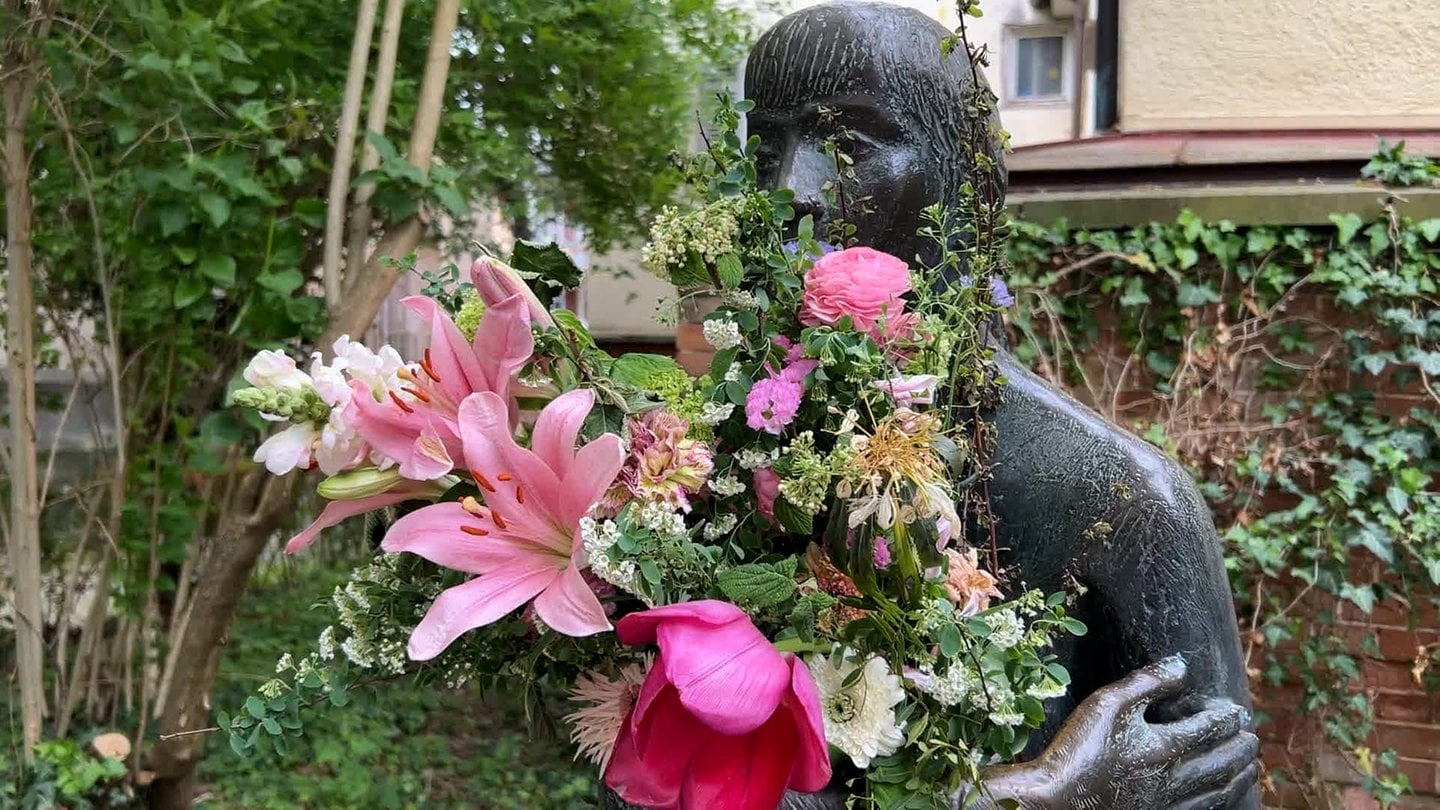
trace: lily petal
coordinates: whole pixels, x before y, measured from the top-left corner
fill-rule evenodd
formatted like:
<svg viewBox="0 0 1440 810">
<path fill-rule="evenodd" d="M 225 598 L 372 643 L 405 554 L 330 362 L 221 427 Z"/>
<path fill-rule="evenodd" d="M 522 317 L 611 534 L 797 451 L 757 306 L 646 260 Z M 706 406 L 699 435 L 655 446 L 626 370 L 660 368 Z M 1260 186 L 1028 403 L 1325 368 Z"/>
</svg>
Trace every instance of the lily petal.
<svg viewBox="0 0 1440 810">
<path fill-rule="evenodd" d="M 286 554 L 293 554 L 307 547 L 318 535 L 322 530 L 338 524 L 347 518 L 423 496 L 420 492 L 410 488 L 402 488 L 368 497 L 348 500 L 335 500 L 328 503 L 314 522 L 287 542 L 284 550 Z"/>
<path fill-rule="evenodd" d="M 576 457 L 575 443 L 584 420 L 594 406 L 594 393 L 587 389 L 575 389 L 559 396 L 545 407 L 534 426 L 531 443 L 532 451 L 564 481 Z"/>
<path fill-rule="evenodd" d="M 515 295 L 487 307 L 474 336 L 471 353 L 476 358 L 485 384 L 474 386 L 471 390 L 496 392 L 514 409 L 514 403 L 508 392 L 512 377 L 528 362 L 534 351 L 534 343 L 528 306 L 523 296 Z M 512 423 L 516 414 L 511 411 Z"/>
<path fill-rule="evenodd" d="M 501 618 L 543 591 L 561 573 L 552 565 L 529 567 L 515 564 L 446 590 L 438 596 L 422 620 L 413 631 L 407 647 L 411 660 L 422 661 L 436 657 L 463 633 Z"/>
<path fill-rule="evenodd" d="M 562 483 L 563 490 L 571 496 L 561 502 L 559 516 L 566 525 L 576 524 L 613 484 L 625 462 L 625 454 L 620 437 L 612 433 L 606 433 L 589 442 L 574 455 L 574 461 Z"/>
<path fill-rule="evenodd" d="M 476 390 L 489 390 L 490 386 L 485 371 L 470 344 L 450 317 L 435 300 L 425 296 L 410 296 L 402 299 L 401 303 L 431 324 L 429 363 L 439 379 L 435 384 L 455 401 Z"/>
<path fill-rule="evenodd" d="M 483 574 L 520 561 L 525 568 L 556 567 L 553 560 L 528 544 L 516 542 L 510 537 L 471 535 L 460 530 L 460 526 L 472 526 L 494 532 L 493 524 L 481 522 L 456 501 L 439 503 L 419 509 L 400 518 L 389 528 L 382 542 L 382 549 L 388 553 L 409 552 L 422 557 L 438 565 L 472 574 Z"/>
<path fill-rule="evenodd" d="M 493 478 L 505 472 L 517 479 L 524 488 L 525 503 L 520 503 L 514 486 L 496 486 L 485 493 L 486 502 L 501 512 L 507 520 L 513 516 L 527 523 L 527 528 L 535 535 L 553 534 L 557 530 L 550 525 L 562 525 L 558 518 L 563 500 L 560 481 L 554 472 L 532 452 L 518 446 L 514 440 L 507 405 L 501 397 L 487 391 L 470 395 L 461 403 L 459 411 L 460 431 L 467 468 Z M 567 540 L 571 532 L 564 531 Z"/>
<path fill-rule="evenodd" d="M 591 635 L 610 629 L 611 625 L 597 596 L 585 581 L 576 567 L 572 563 L 561 573 L 560 577 L 535 599 L 534 606 L 539 618 L 554 630 L 569 636 L 580 637 Z"/>
</svg>

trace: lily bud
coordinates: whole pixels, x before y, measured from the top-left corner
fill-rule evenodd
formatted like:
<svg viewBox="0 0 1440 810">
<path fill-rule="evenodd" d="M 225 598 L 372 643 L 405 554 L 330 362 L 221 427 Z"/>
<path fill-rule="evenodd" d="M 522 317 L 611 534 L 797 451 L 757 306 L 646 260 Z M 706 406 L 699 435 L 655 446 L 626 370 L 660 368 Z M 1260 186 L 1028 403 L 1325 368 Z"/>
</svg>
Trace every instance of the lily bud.
<svg viewBox="0 0 1440 810">
<path fill-rule="evenodd" d="M 397 467 L 381 470 L 375 467 L 365 467 L 339 473 L 328 477 L 318 485 L 317 490 L 321 496 L 329 500 L 353 500 L 377 495 L 388 491 L 402 480 Z"/>
<path fill-rule="evenodd" d="M 555 322 L 549 311 L 515 270 L 497 259 L 484 256 L 473 263 L 471 270 L 472 282 L 486 306 L 492 306 L 517 294 L 524 296 L 527 303 L 532 325 L 545 329 L 556 326 Z"/>
</svg>

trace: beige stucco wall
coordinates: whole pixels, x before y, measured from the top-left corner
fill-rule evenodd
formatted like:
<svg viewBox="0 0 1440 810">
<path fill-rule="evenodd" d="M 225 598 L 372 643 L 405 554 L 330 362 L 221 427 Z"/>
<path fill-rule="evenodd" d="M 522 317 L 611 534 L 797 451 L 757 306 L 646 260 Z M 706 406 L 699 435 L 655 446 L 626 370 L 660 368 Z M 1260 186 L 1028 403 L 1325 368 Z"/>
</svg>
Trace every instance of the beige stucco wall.
<svg viewBox="0 0 1440 810">
<path fill-rule="evenodd" d="M 1147 0 L 1120 4 L 1120 123 L 1123 130 L 1420 127 L 1440 127 L 1440 16 L 1431 0 L 1352 0 L 1346 3 L 1317 0 Z"/>
</svg>

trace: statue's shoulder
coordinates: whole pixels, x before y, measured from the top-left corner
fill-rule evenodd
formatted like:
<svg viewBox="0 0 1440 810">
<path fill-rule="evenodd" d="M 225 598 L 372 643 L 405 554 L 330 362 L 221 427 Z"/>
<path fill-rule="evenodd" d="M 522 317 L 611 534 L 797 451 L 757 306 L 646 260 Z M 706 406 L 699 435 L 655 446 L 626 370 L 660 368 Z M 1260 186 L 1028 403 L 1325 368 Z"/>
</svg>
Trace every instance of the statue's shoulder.
<svg viewBox="0 0 1440 810">
<path fill-rule="evenodd" d="M 1059 388 L 1032 373 L 1008 353 L 1001 352 L 999 362 L 1007 382 L 996 415 L 999 437 L 997 476 L 1036 483 L 1050 482 L 1066 490 L 1076 487 L 1117 494 L 1125 500 L 1137 499 L 1165 504 L 1184 511 L 1207 510 L 1190 475 L 1181 465 L 1152 445 L 1110 421 Z"/>
</svg>

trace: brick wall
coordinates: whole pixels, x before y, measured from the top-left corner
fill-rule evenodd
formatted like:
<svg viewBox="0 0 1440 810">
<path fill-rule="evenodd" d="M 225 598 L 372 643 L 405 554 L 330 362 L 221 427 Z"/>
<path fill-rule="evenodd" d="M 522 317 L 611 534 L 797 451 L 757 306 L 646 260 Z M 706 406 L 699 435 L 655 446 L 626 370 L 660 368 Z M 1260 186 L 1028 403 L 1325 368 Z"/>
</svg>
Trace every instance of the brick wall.
<svg viewBox="0 0 1440 810">
<path fill-rule="evenodd" d="M 1393 748 L 1399 756 L 1398 768 L 1409 777 L 1414 793 L 1393 805 L 1400 810 L 1440 810 L 1440 694 L 1427 694 L 1414 667 L 1421 647 L 1440 644 L 1440 622 L 1433 610 L 1421 616 L 1416 628 L 1408 628 L 1405 614 L 1392 605 L 1380 605 L 1370 617 L 1349 604 L 1314 604 L 1311 609 L 1339 610 L 1338 628 L 1362 662 L 1362 678 L 1353 686 L 1370 694 L 1377 719 L 1372 737 L 1365 742 L 1377 752 Z M 1295 808 L 1324 807 L 1364 810 L 1380 806 L 1359 787 L 1363 775 L 1344 756 L 1325 747 L 1317 719 L 1300 711 L 1300 687 L 1294 684 L 1270 686 L 1251 671 L 1257 710 L 1266 721 L 1259 730 L 1263 741 L 1262 760 L 1272 777 L 1278 769 L 1300 774 L 1314 773 L 1324 782 L 1318 793 L 1313 785 L 1302 786 L 1277 778 L 1266 779 L 1265 801 L 1268 806 Z M 1119 341 L 1111 338 L 1086 356 L 1087 373 L 1101 384 L 1071 392 L 1122 424 L 1153 411 L 1155 401 L 1150 382 L 1134 371 L 1136 364 Z M 704 311 L 692 309 L 684 314 L 676 332 L 675 359 L 697 376 L 707 370 L 711 351 L 698 325 Z M 1381 409 L 1397 415 L 1430 401 L 1413 385 L 1402 389 L 1389 379 L 1335 380 L 1336 385 L 1363 387 L 1377 392 Z M 1315 300 L 1298 303 L 1316 316 L 1327 317 L 1328 303 Z M 1234 409 L 1231 403 L 1216 403 L 1217 412 Z M 1097 401 L 1096 391 L 1104 392 L 1104 402 Z M 1253 400 L 1247 407 L 1258 408 L 1262 403 Z"/>
</svg>

